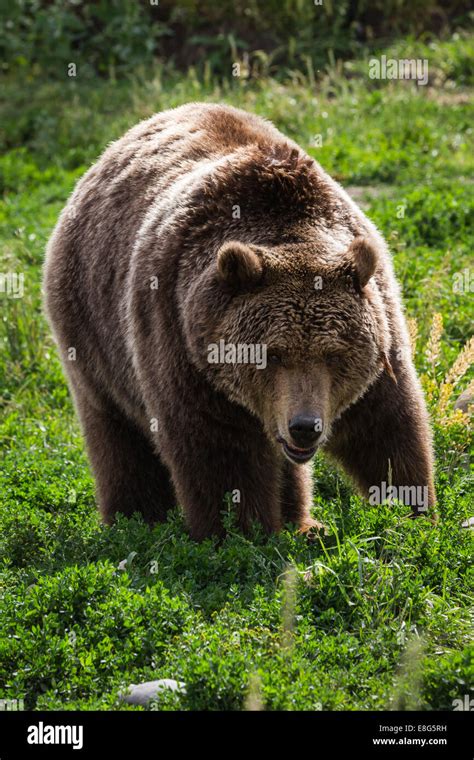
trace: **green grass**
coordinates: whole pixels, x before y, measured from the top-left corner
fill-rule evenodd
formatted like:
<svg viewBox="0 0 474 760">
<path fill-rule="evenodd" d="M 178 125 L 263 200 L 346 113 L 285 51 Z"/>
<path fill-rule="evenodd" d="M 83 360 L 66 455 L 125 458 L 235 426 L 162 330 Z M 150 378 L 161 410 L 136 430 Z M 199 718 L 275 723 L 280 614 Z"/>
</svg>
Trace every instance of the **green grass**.
<svg viewBox="0 0 474 760">
<path fill-rule="evenodd" d="M 310 72 L 279 81 L 201 82 L 191 70 L 186 77 L 160 69 L 119 82 L 6 81 L 0 115 L 2 152 L 0 162 L 2 271 L 25 273 L 24 298 L 2 298 L 0 377 L 2 394 L 0 504 L 0 698 L 24 698 L 26 707 L 42 709 L 119 709 L 118 692 L 127 684 L 164 677 L 185 681 L 187 694 L 164 694 L 154 705 L 160 709 L 240 709 L 245 705 L 249 687 L 267 709 L 383 709 L 389 706 L 452 709 L 452 700 L 469 693 L 474 667 L 469 610 L 471 535 L 462 525 L 472 511 L 473 490 L 467 455 L 471 439 L 465 419 L 452 414 L 452 401 L 470 379 L 459 380 L 446 411 L 439 404 L 440 383 L 471 333 L 474 294 L 454 292 L 452 275 L 472 265 L 473 152 L 472 110 L 466 72 L 472 40 L 418 49 L 441 74 L 437 87 L 418 88 L 414 84 L 369 82 L 362 62 L 352 64 L 352 79 L 334 67 L 315 85 Z M 228 514 L 229 535 L 223 544 L 191 542 L 179 512 L 151 532 L 138 517 L 106 529 L 99 524 L 83 443 L 53 343 L 41 310 L 41 271 L 45 243 L 74 183 L 107 143 L 139 119 L 161 109 L 198 99 L 228 102 L 271 118 L 346 186 L 351 187 L 390 242 L 409 317 L 416 318 L 419 332 L 416 359 L 434 418 L 440 522 L 435 528 L 426 520 L 408 521 L 404 506 L 370 507 L 322 457 L 316 461 L 315 515 L 330 527 L 330 536 L 311 545 L 290 531 L 266 540 L 257 531 L 251 540 L 241 537 Z M 425 351 L 434 312 L 443 315 L 444 333 L 439 355 L 432 364 Z M 317 134 L 323 135 L 323 147 L 312 147 Z M 117 567 L 128 558 L 125 571 Z"/>
</svg>

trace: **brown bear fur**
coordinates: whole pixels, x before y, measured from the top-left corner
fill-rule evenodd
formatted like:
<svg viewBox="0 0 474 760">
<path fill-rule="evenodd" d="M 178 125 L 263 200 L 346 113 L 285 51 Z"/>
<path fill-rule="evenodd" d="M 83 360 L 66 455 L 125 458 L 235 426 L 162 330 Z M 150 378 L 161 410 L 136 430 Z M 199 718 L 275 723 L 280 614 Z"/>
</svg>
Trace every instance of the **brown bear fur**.
<svg viewBox="0 0 474 760">
<path fill-rule="evenodd" d="M 288 423 L 302 413 L 320 422 L 320 438 L 316 442 L 342 465 L 363 492 L 383 482 L 407 486 L 427 486 L 430 506 L 434 504 L 431 439 L 425 407 L 411 358 L 398 288 L 384 239 L 339 185 L 330 178 L 316 162 L 266 120 L 224 105 L 191 104 L 158 114 L 136 126 L 108 148 L 78 184 L 60 218 L 48 246 L 45 273 L 47 311 L 75 399 L 97 485 L 99 505 L 106 523 L 117 513 L 141 512 L 149 522 L 164 520 L 168 509 L 177 503 L 183 507 L 192 536 L 198 539 L 221 531 L 225 494 L 232 493 L 242 530 L 258 520 L 269 533 L 292 521 L 304 531 L 315 524 L 309 513 L 312 501 L 311 464 L 294 464 L 294 458 L 311 456 L 311 447 L 296 445 Z M 227 344 L 259 344 L 267 348 L 267 366 L 208 362 L 209 346 L 223 340 Z"/>
</svg>

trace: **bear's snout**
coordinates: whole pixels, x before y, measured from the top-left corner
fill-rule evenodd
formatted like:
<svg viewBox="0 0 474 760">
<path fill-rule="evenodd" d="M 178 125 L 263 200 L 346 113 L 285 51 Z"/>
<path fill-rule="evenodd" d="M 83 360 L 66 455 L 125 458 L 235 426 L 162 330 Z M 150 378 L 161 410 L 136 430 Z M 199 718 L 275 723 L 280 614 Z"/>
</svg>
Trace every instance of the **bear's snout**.
<svg viewBox="0 0 474 760">
<path fill-rule="evenodd" d="M 321 436 L 323 427 L 321 417 L 315 414 L 307 413 L 299 413 L 292 417 L 288 427 L 292 440 L 297 447 L 306 448 L 314 446 L 318 441 Z"/>
<path fill-rule="evenodd" d="M 289 434 L 291 438 L 291 443 L 279 435 L 277 439 L 282 446 L 284 454 L 292 463 L 299 464 L 304 464 L 310 460 L 315 454 L 323 432 L 323 423 L 322 419 L 319 415 L 312 413 L 302 412 L 293 416 L 290 420 L 288 427 Z"/>
</svg>

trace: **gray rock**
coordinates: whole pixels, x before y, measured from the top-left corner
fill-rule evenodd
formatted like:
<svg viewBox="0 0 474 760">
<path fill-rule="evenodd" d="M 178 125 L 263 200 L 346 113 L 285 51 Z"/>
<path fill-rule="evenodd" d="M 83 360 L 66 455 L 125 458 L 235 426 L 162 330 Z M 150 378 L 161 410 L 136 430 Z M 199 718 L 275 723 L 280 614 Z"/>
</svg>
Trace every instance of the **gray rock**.
<svg viewBox="0 0 474 760">
<path fill-rule="evenodd" d="M 468 413 L 470 405 L 474 405 L 474 394 L 467 388 L 457 399 L 454 405 L 454 409 L 460 409 L 463 413 Z"/>
<path fill-rule="evenodd" d="M 183 693 L 185 693 L 185 684 L 172 679 L 162 679 L 135 685 L 133 684 L 128 687 L 128 693 L 119 695 L 122 700 L 130 704 L 140 705 L 144 706 L 161 692 L 166 689 Z"/>
</svg>

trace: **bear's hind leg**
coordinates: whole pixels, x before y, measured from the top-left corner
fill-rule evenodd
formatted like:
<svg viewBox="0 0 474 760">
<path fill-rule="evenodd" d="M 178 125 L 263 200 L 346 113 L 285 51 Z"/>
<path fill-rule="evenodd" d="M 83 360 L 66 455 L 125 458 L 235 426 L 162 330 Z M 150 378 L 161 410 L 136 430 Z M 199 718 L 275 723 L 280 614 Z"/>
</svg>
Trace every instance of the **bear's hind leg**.
<svg viewBox="0 0 474 760">
<path fill-rule="evenodd" d="M 151 524 L 165 520 L 168 509 L 176 504 L 173 488 L 168 470 L 154 451 L 151 444 L 137 426 L 127 418 L 113 404 L 93 406 L 83 393 L 76 390 L 76 403 L 86 441 L 87 450 L 95 478 L 97 495 L 101 514 L 104 522 L 108 524 L 112 523 L 118 512 L 130 517 L 135 512 L 141 513 L 145 521 Z"/>
</svg>

